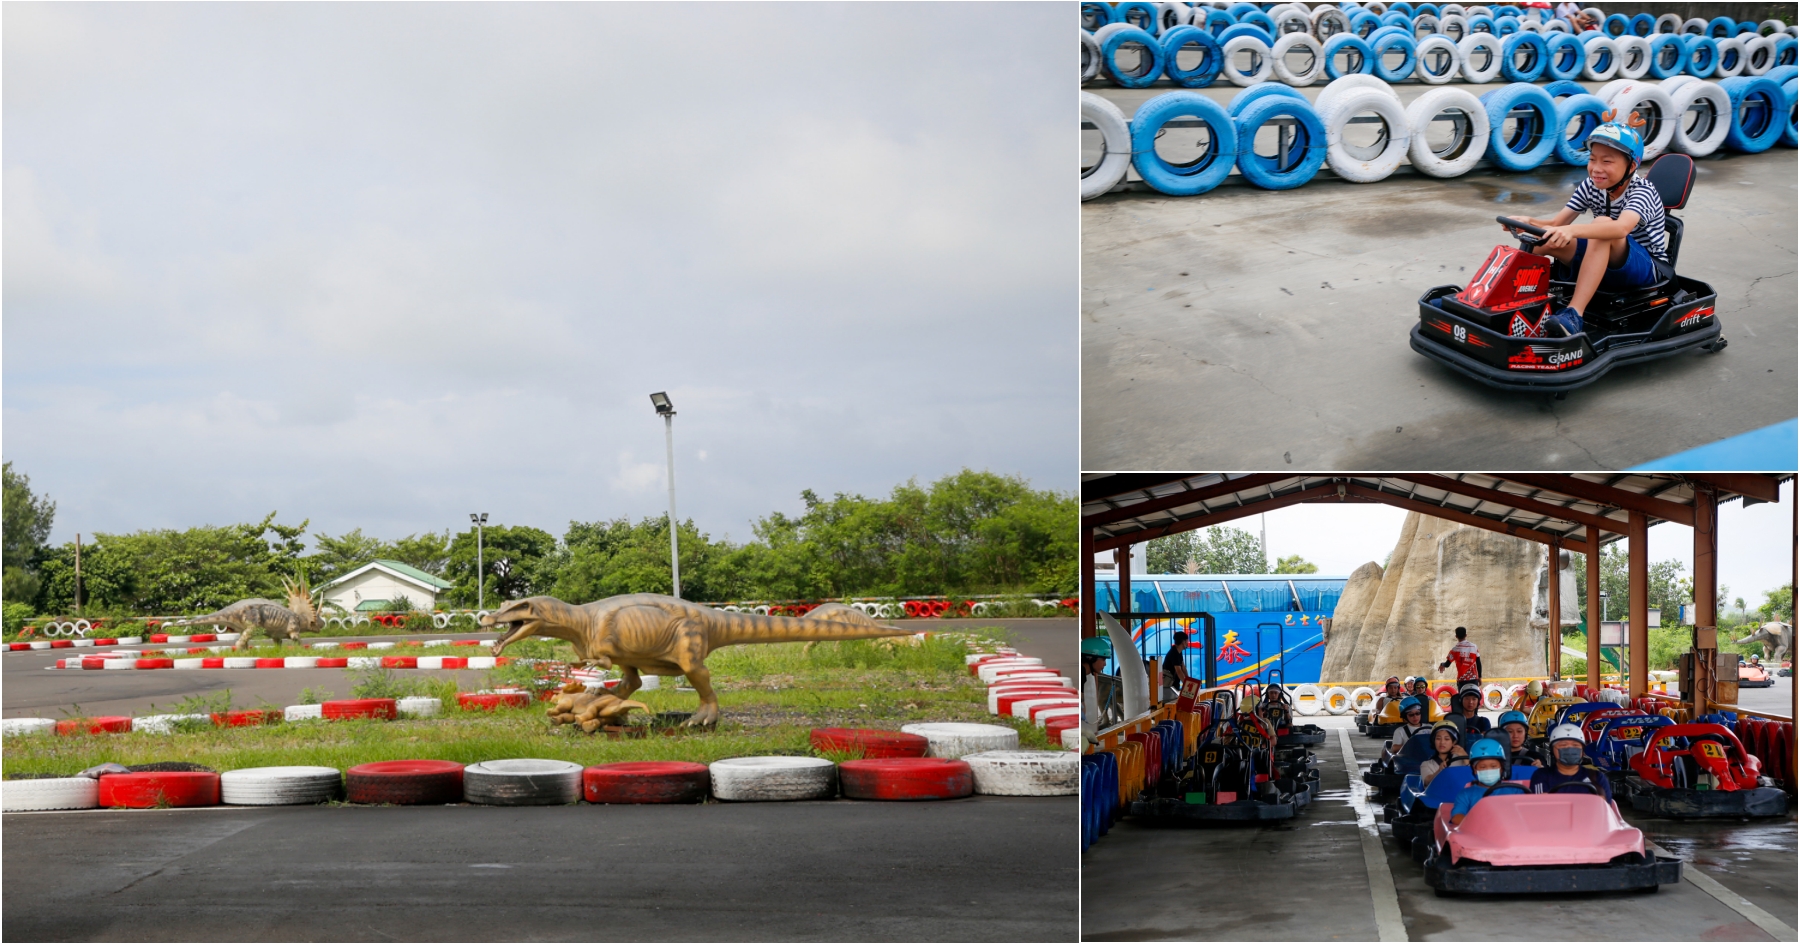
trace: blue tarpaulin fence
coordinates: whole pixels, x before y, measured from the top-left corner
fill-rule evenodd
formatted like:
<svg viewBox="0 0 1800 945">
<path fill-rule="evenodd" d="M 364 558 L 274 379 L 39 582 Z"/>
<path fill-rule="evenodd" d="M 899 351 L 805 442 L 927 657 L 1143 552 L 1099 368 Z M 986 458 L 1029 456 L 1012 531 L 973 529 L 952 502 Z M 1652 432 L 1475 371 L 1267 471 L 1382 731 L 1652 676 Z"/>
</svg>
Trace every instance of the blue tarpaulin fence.
<svg viewBox="0 0 1800 945">
<path fill-rule="evenodd" d="M 1206 611 L 1214 616 L 1216 628 L 1215 666 L 1219 683 L 1226 686 L 1254 676 L 1266 680 L 1271 670 L 1279 670 L 1284 683 L 1318 682 L 1322 664 L 1324 636 L 1320 619 L 1331 617 L 1348 577 L 1309 575 L 1132 575 L 1133 614 Z M 1142 655 L 1160 660 L 1170 647 L 1173 631 L 1185 628 L 1193 638 L 1182 656 L 1189 674 L 1204 677 L 1204 639 L 1198 619 L 1134 621 L 1129 625 Z M 1117 579 L 1096 581 L 1096 603 L 1103 612 L 1120 613 Z M 1116 662 L 1107 669 L 1116 673 Z"/>
</svg>

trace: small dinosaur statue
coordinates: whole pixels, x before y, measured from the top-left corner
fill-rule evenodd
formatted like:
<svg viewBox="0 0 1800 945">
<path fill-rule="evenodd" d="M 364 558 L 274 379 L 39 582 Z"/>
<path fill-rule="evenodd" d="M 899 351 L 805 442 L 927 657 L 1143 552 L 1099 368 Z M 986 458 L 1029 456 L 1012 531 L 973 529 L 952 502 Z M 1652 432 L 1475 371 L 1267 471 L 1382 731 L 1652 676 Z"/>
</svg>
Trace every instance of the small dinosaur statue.
<svg viewBox="0 0 1800 945">
<path fill-rule="evenodd" d="M 323 624 L 306 581 L 283 581 L 287 600 L 286 608 L 273 601 L 257 598 L 241 600 L 213 613 L 170 621 L 162 626 L 170 627 L 220 625 L 231 627 L 240 633 L 233 649 L 245 649 L 255 629 L 263 629 L 274 642 L 291 640 L 298 645 L 301 632 L 317 632 Z"/>
<path fill-rule="evenodd" d="M 494 644 L 491 652 L 497 656 L 511 643 L 534 636 L 547 636 L 571 642 L 580 661 L 604 667 L 620 666 L 623 679 L 613 694 L 622 699 L 641 687 L 640 672 L 684 676 L 699 694 L 701 705 L 685 725 L 696 727 L 716 725 L 720 709 L 704 661 L 710 652 L 726 645 L 860 639 L 908 635 L 905 630 L 879 625 L 858 610 L 839 604 L 824 605 L 800 619 L 721 611 L 663 595 L 631 593 L 575 606 L 545 595 L 509 602 L 480 620 L 483 627 L 508 626 L 511 630 Z"/>
<path fill-rule="evenodd" d="M 575 724 L 591 734 L 603 726 L 623 724 L 632 708 L 650 712 L 650 707 L 640 702 L 623 699 L 609 692 L 588 692 L 581 682 L 572 682 L 565 685 L 546 711 L 547 715 L 559 724 Z"/>
</svg>

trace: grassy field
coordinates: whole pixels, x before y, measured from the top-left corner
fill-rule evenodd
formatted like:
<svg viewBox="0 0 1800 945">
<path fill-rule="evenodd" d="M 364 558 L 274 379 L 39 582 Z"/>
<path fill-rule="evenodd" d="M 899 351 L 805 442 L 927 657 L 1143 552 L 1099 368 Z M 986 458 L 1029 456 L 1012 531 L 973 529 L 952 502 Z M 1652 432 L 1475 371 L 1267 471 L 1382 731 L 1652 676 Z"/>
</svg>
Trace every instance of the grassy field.
<svg viewBox="0 0 1800 945">
<path fill-rule="evenodd" d="M 733 756 L 763 754 L 813 755 L 808 733 L 813 727 L 897 728 L 911 722 L 969 721 L 1011 725 L 1019 730 L 1021 748 L 1051 749 L 1041 730 L 1021 720 L 997 719 L 986 711 L 985 687 L 967 672 L 963 659 L 971 638 L 995 639 L 996 630 L 940 636 L 918 643 L 872 641 L 728 647 L 708 658 L 724 717 L 714 731 L 650 728 L 642 715 L 633 712 L 641 737 L 588 735 L 571 726 L 552 726 L 540 705 L 489 713 L 459 711 L 449 699 L 443 718 L 396 721 L 317 721 L 159 735 L 144 733 L 77 736 L 7 737 L 0 766 L 3 776 L 70 775 L 100 763 L 194 762 L 219 770 L 276 765 L 323 765 L 343 769 L 363 762 L 406 759 L 440 759 L 466 763 L 507 758 L 561 759 L 584 764 L 648 760 L 712 761 Z M 662 689 L 633 695 L 657 712 L 688 713 L 698 706 L 698 697 L 669 678 Z M 383 677 L 422 688 L 453 689 L 454 683 L 439 676 L 406 680 L 406 673 Z M 572 657 L 565 644 L 528 640 L 531 656 Z M 490 681 L 500 683 L 531 677 L 529 666 L 497 669 Z"/>
</svg>

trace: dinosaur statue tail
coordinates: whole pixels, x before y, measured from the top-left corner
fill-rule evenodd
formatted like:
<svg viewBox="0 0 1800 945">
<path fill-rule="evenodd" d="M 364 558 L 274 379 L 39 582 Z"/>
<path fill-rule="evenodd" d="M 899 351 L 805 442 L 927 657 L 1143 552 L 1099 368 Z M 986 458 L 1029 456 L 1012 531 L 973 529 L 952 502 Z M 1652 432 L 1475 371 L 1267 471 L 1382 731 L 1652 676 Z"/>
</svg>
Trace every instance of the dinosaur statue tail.
<svg viewBox="0 0 1800 945">
<path fill-rule="evenodd" d="M 719 614 L 720 627 L 712 642 L 713 647 L 741 644 L 853 640 L 911 635 L 907 630 L 879 625 L 871 621 L 825 620 L 723 612 Z"/>
<path fill-rule="evenodd" d="M 222 610 L 208 614 L 190 617 L 186 617 L 163 622 L 161 626 L 165 628 L 173 627 L 202 626 L 212 624 L 226 624 L 229 616 L 228 611 Z"/>
</svg>

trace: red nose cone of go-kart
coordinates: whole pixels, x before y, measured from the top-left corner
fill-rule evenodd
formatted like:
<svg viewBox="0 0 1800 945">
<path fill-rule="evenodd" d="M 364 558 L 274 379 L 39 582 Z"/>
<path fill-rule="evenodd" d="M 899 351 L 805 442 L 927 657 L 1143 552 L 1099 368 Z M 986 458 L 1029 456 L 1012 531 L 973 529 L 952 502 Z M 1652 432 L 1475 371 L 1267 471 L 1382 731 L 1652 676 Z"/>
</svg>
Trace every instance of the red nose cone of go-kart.
<svg viewBox="0 0 1800 945">
<path fill-rule="evenodd" d="M 1448 838 L 1452 862 L 1474 858 L 1496 867 L 1604 864 L 1621 855 L 1630 853 L 1643 854 L 1645 847 L 1642 832 L 1624 822 L 1613 804 L 1600 796 L 1564 793 L 1560 794 L 1497 794 L 1484 798 L 1471 809 L 1460 826 L 1449 826 L 1449 804 L 1440 809 L 1437 826 L 1440 838 Z"/>
</svg>

